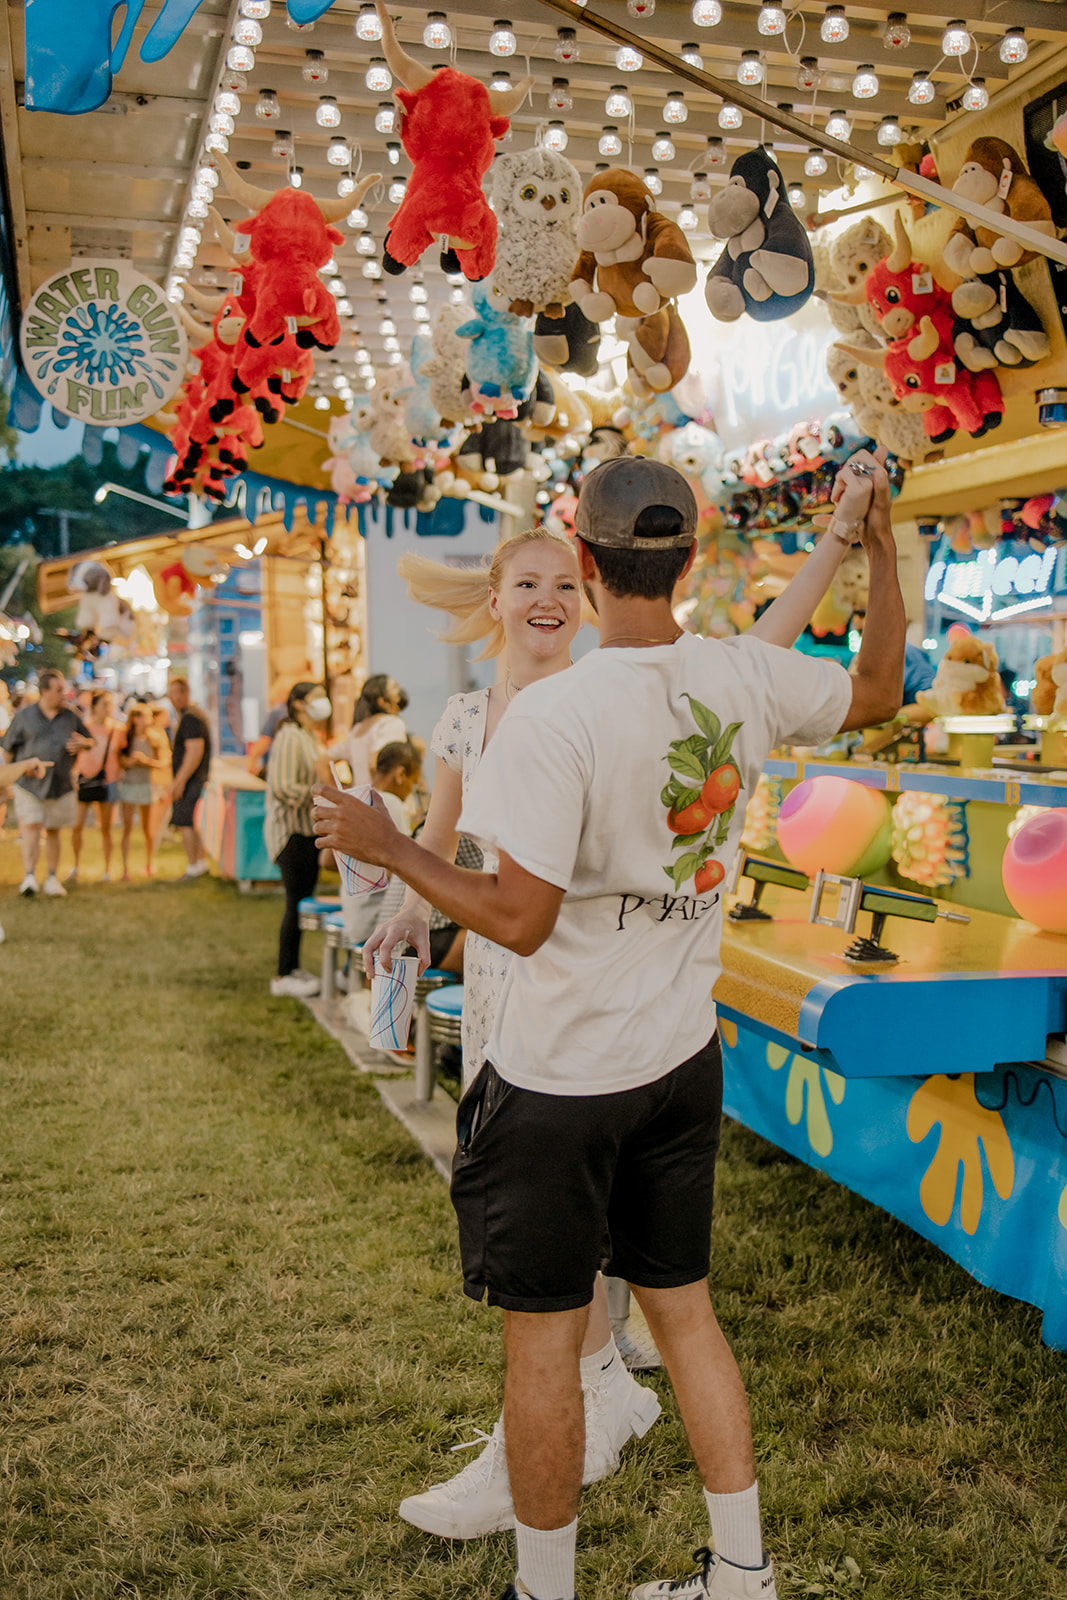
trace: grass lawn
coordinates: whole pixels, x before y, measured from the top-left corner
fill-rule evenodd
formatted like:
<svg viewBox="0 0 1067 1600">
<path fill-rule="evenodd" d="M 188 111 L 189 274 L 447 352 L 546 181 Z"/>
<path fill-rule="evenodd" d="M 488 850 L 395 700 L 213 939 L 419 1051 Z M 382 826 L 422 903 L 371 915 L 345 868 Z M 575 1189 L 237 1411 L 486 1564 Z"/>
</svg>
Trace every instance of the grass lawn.
<svg viewBox="0 0 1067 1600">
<path fill-rule="evenodd" d="M 21 902 L 11 832 L 0 843 L 3 1027 L 0 1049 L 0 1595 L 5 1600 L 113 1600 L 117 1597 L 299 1597 L 303 1600 L 496 1600 L 512 1572 L 508 1538 L 450 1547 L 396 1520 L 396 1501 L 467 1462 L 447 1451 L 493 1421 L 500 1398 L 500 1349 L 496 1317 L 460 1295 L 454 1222 L 442 1181 L 303 1006 L 267 995 L 281 902 L 212 881 L 79 887 L 66 902 Z M 986 1291 L 900 1224 L 738 1127 L 727 1128 L 721 1169 L 713 1284 L 718 1310 L 750 1383 L 768 1543 L 778 1562 L 780 1594 L 898 1600 L 1039 1600 L 1067 1595 L 1067 1361 L 1040 1346 L 1039 1313 Z M 579 1591 L 584 1600 L 623 1600 L 638 1577 L 680 1575 L 707 1532 L 703 1504 L 665 1377 L 654 1375 L 666 1413 L 613 1478 L 583 1495 Z M 181 869 L 172 846 L 160 861 L 165 877 Z"/>
</svg>

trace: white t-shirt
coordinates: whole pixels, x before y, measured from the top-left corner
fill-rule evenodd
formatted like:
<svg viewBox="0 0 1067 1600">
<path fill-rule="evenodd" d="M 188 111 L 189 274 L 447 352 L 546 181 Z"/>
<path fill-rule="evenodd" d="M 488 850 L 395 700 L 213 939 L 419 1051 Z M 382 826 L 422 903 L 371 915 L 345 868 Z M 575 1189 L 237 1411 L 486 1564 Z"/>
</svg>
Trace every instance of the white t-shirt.
<svg viewBox="0 0 1067 1600">
<path fill-rule="evenodd" d="M 525 870 L 566 892 L 554 930 L 536 954 L 513 960 L 487 1053 L 502 1077 L 519 1087 L 561 1095 L 608 1094 L 652 1082 L 693 1055 L 715 1032 L 712 990 L 720 971 L 721 896 L 717 886 L 738 845 L 747 803 L 769 750 L 785 740 L 817 746 L 839 730 L 851 704 L 852 684 L 841 666 L 743 636 L 719 642 L 686 634 L 672 646 L 593 651 L 568 671 L 528 686 L 508 708 L 475 776 L 457 827 L 491 849 L 505 852 Z"/>
</svg>

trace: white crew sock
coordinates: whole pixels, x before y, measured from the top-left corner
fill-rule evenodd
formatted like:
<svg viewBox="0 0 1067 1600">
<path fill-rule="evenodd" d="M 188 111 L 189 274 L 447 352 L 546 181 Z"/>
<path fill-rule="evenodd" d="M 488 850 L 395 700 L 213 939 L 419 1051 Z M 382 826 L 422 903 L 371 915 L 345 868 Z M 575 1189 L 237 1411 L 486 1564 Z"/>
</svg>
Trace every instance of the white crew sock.
<svg viewBox="0 0 1067 1600">
<path fill-rule="evenodd" d="M 575 1567 L 577 1523 L 577 1517 L 569 1525 L 558 1529 L 542 1530 L 527 1527 L 515 1519 L 518 1576 L 524 1587 L 535 1600 L 575 1600 Z"/>
<path fill-rule="evenodd" d="M 747 1490 L 730 1494 L 714 1494 L 705 1489 L 704 1494 L 710 1516 L 713 1548 L 716 1554 L 739 1567 L 761 1568 L 764 1562 L 759 1512 L 758 1487 L 754 1482 Z"/>
<path fill-rule="evenodd" d="M 613 1335 L 609 1334 L 609 1338 L 603 1349 L 591 1355 L 580 1357 L 580 1380 L 583 1388 L 593 1386 L 603 1378 L 604 1371 L 617 1356 L 617 1350 Z"/>
</svg>

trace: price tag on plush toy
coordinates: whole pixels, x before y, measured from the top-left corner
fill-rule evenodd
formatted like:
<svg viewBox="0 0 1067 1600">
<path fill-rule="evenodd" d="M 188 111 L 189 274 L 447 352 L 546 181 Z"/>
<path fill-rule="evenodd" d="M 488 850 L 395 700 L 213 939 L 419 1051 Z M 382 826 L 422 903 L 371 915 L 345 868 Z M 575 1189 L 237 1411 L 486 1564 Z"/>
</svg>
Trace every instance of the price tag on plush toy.
<svg viewBox="0 0 1067 1600">
<path fill-rule="evenodd" d="M 912 274 L 912 290 L 915 295 L 933 293 L 934 285 L 932 274 L 928 271 Z"/>
<path fill-rule="evenodd" d="M 774 473 L 770 464 L 766 459 L 760 458 L 754 462 L 754 473 L 761 483 L 766 484 L 770 483 L 774 477 Z"/>
<path fill-rule="evenodd" d="M 295 316 L 290 315 L 285 318 L 287 333 L 291 336 L 295 336 L 298 330 L 298 322 Z"/>
<path fill-rule="evenodd" d="M 1014 175 L 1010 164 L 1005 158 L 997 193 L 998 198 L 1002 200 L 1006 199 L 1011 187 Z"/>
<path fill-rule="evenodd" d="M 233 255 L 240 256 L 249 252 L 250 246 L 250 238 L 247 234 L 234 233 L 233 240 Z"/>
<path fill-rule="evenodd" d="M 240 297 L 243 293 L 244 283 L 243 274 L 235 271 L 230 273 L 233 287 L 232 291 L 234 295 Z"/>
<path fill-rule="evenodd" d="M 936 366 L 934 370 L 934 380 L 937 385 L 953 385 L 956 380 L 956 365 L 951 362 L 944 362 Z"/>
</svg>

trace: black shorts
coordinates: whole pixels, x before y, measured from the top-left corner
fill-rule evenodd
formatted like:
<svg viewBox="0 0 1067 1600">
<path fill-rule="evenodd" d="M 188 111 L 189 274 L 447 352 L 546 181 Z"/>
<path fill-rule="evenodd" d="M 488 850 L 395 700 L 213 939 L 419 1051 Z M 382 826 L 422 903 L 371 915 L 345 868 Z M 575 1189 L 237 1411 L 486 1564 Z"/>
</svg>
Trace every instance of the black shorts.
<svg viewBox="0 0 1067 1600">
<path fill-rule="evenodd" d="M 172 826 L 180 828 L 194 826 L 194 811 L 203 791 L 206 779 L 192 780 L 186 785 L 180 798 L 173 802 L 170 821 Z"/>
<path fill-rule="evenodd" d="M 469 1297 L 520 1312 L 557 1312 L 589 1304 L 598 1268 L 645 1288 L 675 1288 L 708 1276 L 715 1165 L 721 1126 L 722 1058 L 717 1034 L 698 1053 L 655 1082 L 618 1093 L 588 1096 L 554 1096 L 509 1085 L 487 1061 L 459 1103 L 451 1192 L 458 1219 L 465 1292 Z"/>
</svg>

